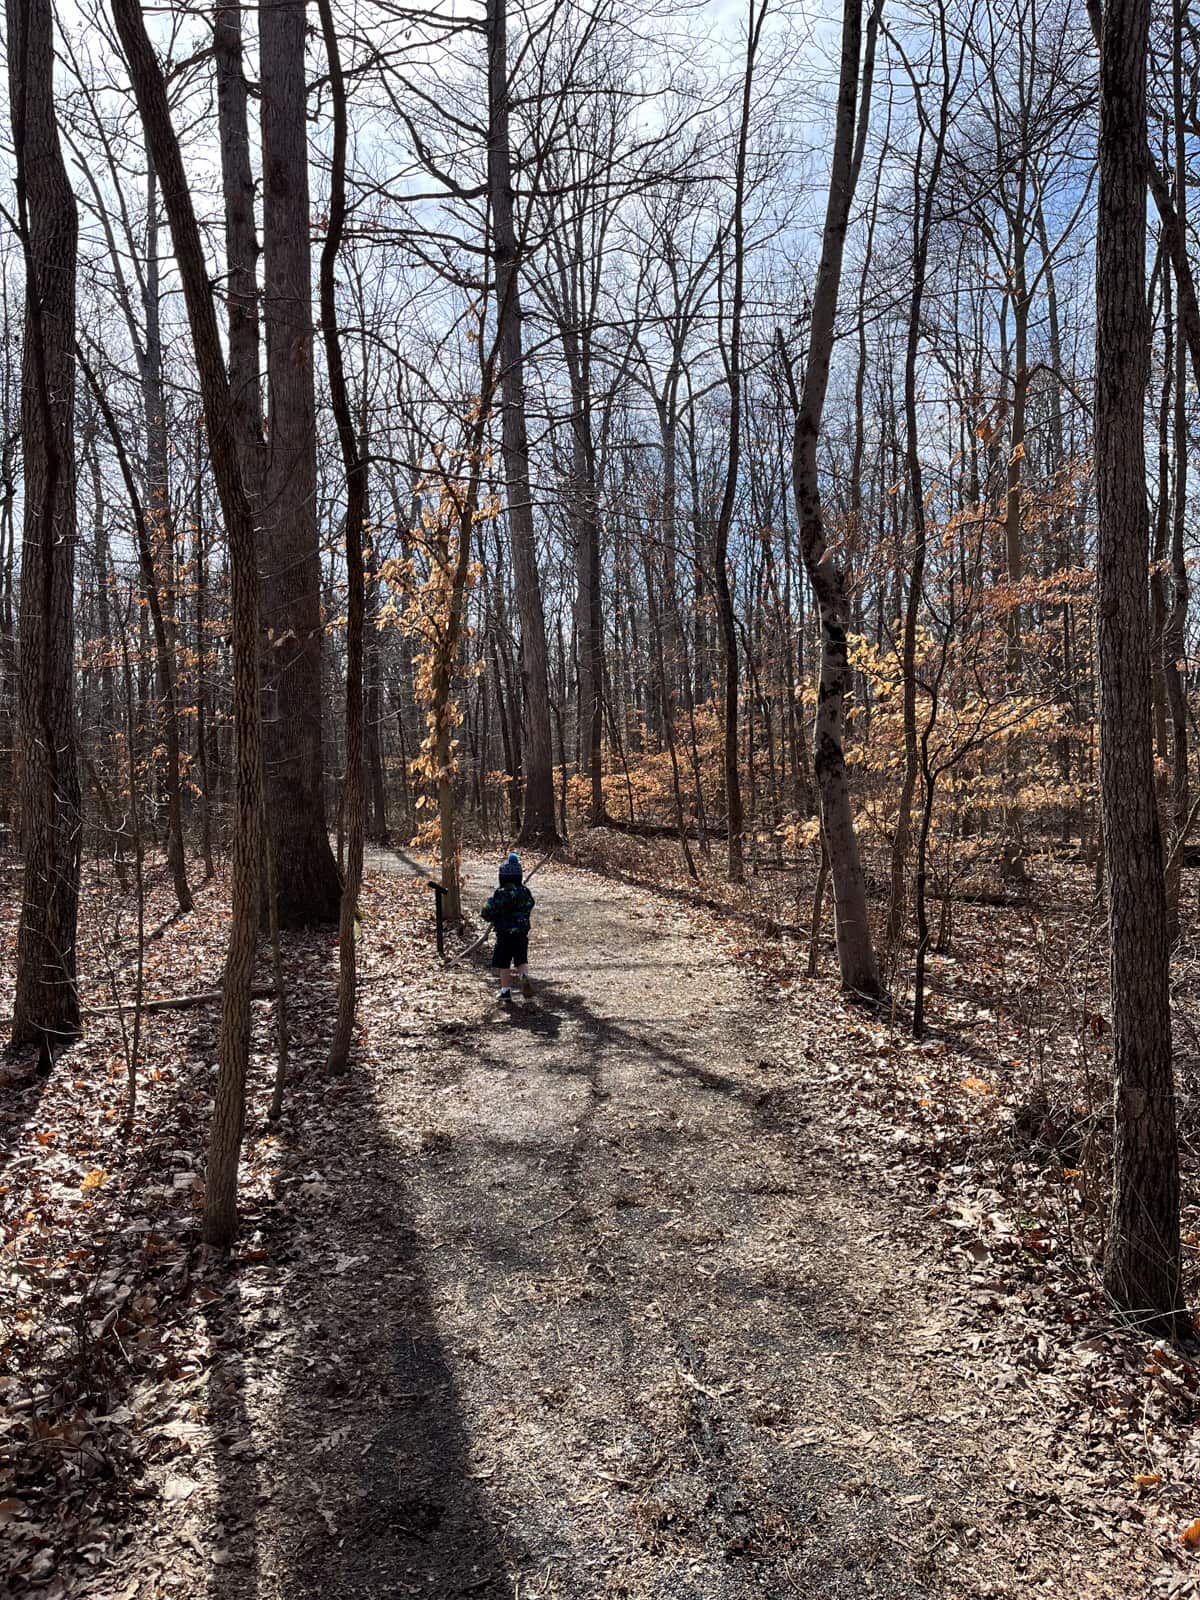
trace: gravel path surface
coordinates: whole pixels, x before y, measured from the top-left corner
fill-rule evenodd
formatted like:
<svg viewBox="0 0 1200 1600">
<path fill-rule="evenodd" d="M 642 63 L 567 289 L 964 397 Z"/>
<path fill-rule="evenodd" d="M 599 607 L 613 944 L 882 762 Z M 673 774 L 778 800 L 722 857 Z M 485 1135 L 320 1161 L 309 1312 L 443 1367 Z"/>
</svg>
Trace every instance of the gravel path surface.
<svg viewBox="0 0 1200 1600">
<path fill-rule="evenodd" d="M 279 1595 L 291 1600 L 383 1600 L 403 1596 L 760 1598 L 1145 1594 L 1112 1544 L 1034 1490 L 1053 1470 L 1022 1452 L 1025 1397 L 973 1366 L 941 1277 L 870 1186 L 870 1164 L 821 1118 L 821 1041 L 791 1051 L 753 979 L 738 972 L 725 942 L 667 903 L 582 873 L 550 867 L 535 880 L 534 1003 L 497 1008 L 484 955 L 442 979 L 453 1016 L 431 1029 L 406 1028 L 403 1012 L 375 1083 L 339 1107 L 352 1180 L 320 1203 L 327 1273 L 293 1276 L 281 1313 L 294 1329 L 290 1353 L 253 1403 L 258 1466 L 229 1461 L 223 1487 L 230 1523 L 257 1501 L 254 1546 L 212 1574 L 214 1600 Z M 488 883 L 474 874 L 470 900 L 481 903 Z M 235 1383 L 214 1404 L 238 1405 Z M 231 1438 L 248 1422 L 231 1413 Z"/>
</svg>

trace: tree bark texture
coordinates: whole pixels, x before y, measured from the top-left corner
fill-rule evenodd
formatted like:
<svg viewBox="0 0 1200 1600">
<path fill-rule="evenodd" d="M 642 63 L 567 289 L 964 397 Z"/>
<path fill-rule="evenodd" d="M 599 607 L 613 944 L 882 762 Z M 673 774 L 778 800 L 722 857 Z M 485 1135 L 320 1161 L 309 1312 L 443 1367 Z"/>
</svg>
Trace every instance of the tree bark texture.
<svg viewBox="0 0 1200 1600">
<path fill-rule="evenodd" d="M 1095 435 L 1101 808 L 1109 903 L 1115 1114 L 1113 1184 L 1103 1267 L 1106 1290 L 1120 1306 L 1171 1325 L 1180 1304 L 1179 1189 L 1168 989 L 1168 954 L 1163 859 L 1153 773 L 1147 572 L 1149 536 L 1143 406 L 1149 371 L 1149 333 L 1145 289 L 1145 104 L 1149 0 L 1112 0 L 1105 10 L 1101 46 L 1096 273 L 1097 326 Z"/>
<path fill-rule="evenodd" d="M 264 296 L 268 398 L 268 436 L 262 518 L 264 532 L 262 609 L 265 683 L 264 742 L 269 821 L 276 864 L 280 925 L 286 928 L 324 924 L 337 920 L 342 889 L 326 823 L 322 739 L 322 649 L 321 578 L 316 519 L 316 441 L 305 61 L 305 0 L 270 0 L 259 7 L 262 100 Z"/>
<path fill-rule="evenodd" d="M 80 863 L 80 792 L 74 728 L 75 384 L 75 308 L 78 225 L 76 204 L 59 145 L 54 109 L 52 15 L 49 0 L 7 0 L 9 89 L 20 225 L 26 277 L 21 412 L 24 452 L 24 501 L 18 659 L 18 749 L 24 865 L 12 1031 L 13 1046 L 37 1044 L 48 1060 L 57 1045 L 78 1035 L 80 1020 L 76 980 L 76 944 Z"/>
</svg>

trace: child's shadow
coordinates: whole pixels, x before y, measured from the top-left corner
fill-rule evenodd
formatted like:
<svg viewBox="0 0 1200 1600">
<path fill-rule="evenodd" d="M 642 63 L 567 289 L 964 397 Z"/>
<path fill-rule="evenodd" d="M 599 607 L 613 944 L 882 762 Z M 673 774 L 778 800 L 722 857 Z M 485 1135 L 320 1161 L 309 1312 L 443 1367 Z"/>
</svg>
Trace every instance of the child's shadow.
<svg viewBox="0 0 1200 1600">
<path fill-rule="evenodd" d="M 519 1001 L 514 1003 L 508 1014 L 509 1023 L 511 1028 L 553 1040 L 558 1037 L 561 1027 L 562 1019 L 557 1013 L 544 1009 L 542 1005 L 536 1002 L 523 1004 Z"/>
</svg>

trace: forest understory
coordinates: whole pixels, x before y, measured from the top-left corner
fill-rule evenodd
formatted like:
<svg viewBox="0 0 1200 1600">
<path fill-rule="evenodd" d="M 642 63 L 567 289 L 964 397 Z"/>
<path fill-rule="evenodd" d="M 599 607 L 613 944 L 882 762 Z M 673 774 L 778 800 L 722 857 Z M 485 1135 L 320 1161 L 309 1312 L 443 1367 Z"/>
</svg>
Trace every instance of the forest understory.
<svg viewBox="0 0 1200 1600">
<path fill-rule="evenodd" d="M 766 926 L 805 923 L 812 881 L 755 872 L 734 916 L 699 904 L 731 892 L 677 881 L 672 847 L 583 832 L 536 880 L 535 1002 L 499 1011 L 482 954 L 448 967 L 434 953 L 431 893 L 393 853 L 372 853 L 362 900 L 360 1033 L 347 1077 L 322 1071 L 335 1010 L 336 952 L 329 934 L 289 935 L 284 943 L 292 1049 L 283 1117 L 265 1120 L 275 1064 L 273 1000 L 257 1001 L 238 1247 L 225 1259 L 200 1246 L 200 1171 L 215 1072 L 215 1005 L 155 1011 L 143 1019 L 135 1128 L 124 1133 L 129 1036 L 113 1011 L 98 1013 L 45 1081 L 12 1064 L 3 1099 L 3 1376 L 0 1380 L 0 1585 L 38 1600 L 267 1597 L 534 1596 L 1182 1596 L 1200 1592 L 1200 1378 L 1187 1345 L 1159 1343 L 1107 1312 L 1091 1260 L 1102 1235 L 1111 1096 L 1105 954 L 1089 869 L 1044 859 L 1013 906 L 957 904 L 948 952 L 931 960 L 928 1036 L 914 1044 L 904 1018 L 848 1004 L 837 991 L 829 934 L 809 980 L 807 940 Z M 218 984 L 228 911 L 223 878 L 204 886 L 190 915 L 173 915 L 168 876 L 155 867 L 147 913 L 146 1000 L 200 993 Z M 131 994 L 130 906 L 105 878 L 84 895 L 85 1008 Z M 1197 950 L 1181 949 L 1172 968 L 1184 1192 L 1197 1195 Z M 1183 1213 L 1188 1298 L 1195 1300 L 1200 1214 Z M 481 869 L 468 871 L 469 905 L 487 893 Z"/>
</svg>

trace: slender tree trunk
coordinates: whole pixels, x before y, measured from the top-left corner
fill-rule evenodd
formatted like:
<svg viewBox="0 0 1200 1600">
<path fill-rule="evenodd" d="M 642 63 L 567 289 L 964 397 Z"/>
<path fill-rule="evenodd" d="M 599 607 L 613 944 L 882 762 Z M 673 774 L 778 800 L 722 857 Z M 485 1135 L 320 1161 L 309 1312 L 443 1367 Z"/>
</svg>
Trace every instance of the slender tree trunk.
<svg viewBox="0 0 1200 1600">
<path fill-rule="evenodd" d="M 866 887 L 855 830 L 843 741 L 845 699 L 850 681 L 847 635 L 850 611 L 844 574 L 837 569 L 825 539 L 817 459 L 817 448 L 830 369 L 844 246 L 857 174 L 853 153 L 862 27 L 862 0 L 845 0 L 837 113 L 828 202 L 812 308 L 808 357 L 803 388 L 798 402 L 793 445 L 793 486 L 802 551 L 820 616 L 821 654 L 817 712 L 814 730 L 814 761 L 834 891 L 837 948 L 843 986 L 874 997 L 881 988 L 868 917 Z M 864 74 L 862 117 L 868 115 L 869 76 Z"/>
<path fill-rule="evenodd" d="M 389 837 L 386 782 L 383 762 L 381 664 L 377 630 L 373 624 L 378 613 L 378 554 L 373 541 L 365 576 L 366 588 L 364 663 L 364 748 L 368 798 L 369 836 L 374 844 L 387 844 Z M 365 436 L 360 435 L 359 456 L 366 461 L 368 448 Z"/>
<path fill-rule="evenodd" d="M 14 782 L 17 776 L 14 748 L 16 741 L 18 682 L 14 577 L 16 536 L 14 510 L 16 495 L 13 465 L 15 433 L 0 446 L 0 826 L 6 829 L 11 825 Z M 112 727 L 112 668 L 106 664 L 101 673 L 103 723 L 106 730 Z M 107 606 L 107 563 L 105 559 L 96 565 L 100 574 L 97 589 L 102 636 L 108 637 L 109 631 L 105 614 Z M 103 529 L 102 519 L 98 514 L 96 527 Z"/>
<path fill-rule="evenodd" d="M 187 877 L 183 821 L 181 740 L 179 727 L 174 616 L 173 539 L 170 509 L 166 405 L 163 381 L 159 275 L 159 207 L 155 168 L 147 153 L 147 225 L 144 300 L 146 334 L 141 379 L 146 438 L 145 468 L 146 502 L 140 520 L 139 556 L 143 588 L 151 611 L 165 760 L 164 771 L 167 805 L 166 853 L 177 903 L 183 913 L 192 910 L 193 900 Z M 165 588 L 169 602 L 164 610 L 162 592 Z M 160 584 L 160 569 L 166 581 Z"/>
<path fill-rule="evenodd" d="M 212 813 L 214 773 L 210 747 L 208 665 L 209 661 L 208 616 L 209 555 L 205 531 L 204 482 L 200 460 L 197 460 L 192 558 L 195 574 L 194 645 L 196 664 L 196 752 L 201 791 L 201 850 L 206 881 L 214 877 Z"/>
<path fill-rule="evenodd" d="M 265 459 L 263 446 L 260 344 L 257 279 L 258 238 L 255 217 L 255 185 L 251 166 L 247 98 L 240 6 L 223 4 L 216 9 L 214 25 L 214 53 L 225 224 L 226 278 L 230 393 L 244 484 L 252 503 L 261 492 Z"/>
<path fill-rule="evenodd" d="M 132 512 L 141 583 L 150 616 L 161 723 L 166 753 L 166 782 L 168 809 L 167 856 L 179 909 L 185 913 L 193 908 L 193 899 L 187 879 L 183 836 L 181 779 L 182 757 L 179 724 L 175 642 L 163 606 L 154 551 L 154 535 L 157 524 L 154 514 L 141 500 L 134 471 L 124 446 L 120 428 L 102 386 L 80 350 L 78 358 L 105 421 L 123 477 Z M 157 493 L 153 479 L 147 475 L 151 493 Z"/>
<path fill-rule="evenodd" d="M 1155 750 L 1164 774 L 1168 771 L 1169 749 L 1167 725 L 1166 647 L 1167 589 L 1167 568 L 1171 534 L 1171 459 L 1173 439 L 1172 417 L 1175 382 L 1174 335 L 1170 271 L 1160 252 L 1155 274 L 1161 269 L 1161 303 L 1163 315 L 1163 374 L 1158 411 L 1158 443 L 1157 486 L 1150 569 L 1152 708 Z M 1160 781 L 1158 785 L 1165 800 L 1165 785 Z"/>
<path fill-rule="evenodd" d="M 572 383 L 572 507 L 575 530 L 577 588 L 577 657 L 579 662 L 581 762 L 589 783 L 589 826 L 603 826 L 606 811 L 603 788 L 602 720 L 603 716 L 603 650 L 599 499 L 596 487 L 595 449 L 591 434 L 591 398 L 582 357 L 573 328 L 562 331 Z"/>
<path fill-rule="evenodd" d="M 743 807 L 740 783 L 738 739 L 739 709 L 739 650 L 729 574 L 729 541 L 735 506 L 741 450 L 742 376 L 741 355 L 745 262 L 744 216 L 749 134 L 755 62 L 767 9 L 767 0 L 750 1 L 746 53 L 734 177 L 733 246 L 733 278 L 729 341 L 722 349 L 729 394 L 729 447 L 723 494 L 717 520 L 714 556 L 714 581 L 724 660 L 724 780 L 727 815 L 727 863 L 729 880 L 736 883 L 744 881 Z"/>
<path fill-rule="evenodd" d="M 509 125 L 510 86 L 508 77 L 506 0 L 487 0 L 488 98 L 487 182 L 491 216 L 501 400 L 502 445 L 508 518 L 521 629 L 525 735 L 523 755 L 525 772 L 521 841 L 544 845 L 557 844 L 546 632 L 536 547 L 526 421 L 518 242 L 515 225 Z"/>
<path fill-rule="evenodd" d="M 56 1048 L 81 1031 L 75 972 L 81 825 L 74 719 L 75 391 L 75 288 L 78 230 L 76 204 L 61 154 L 54 107 L 52 17 L 50 0 L 7 0 L 8 73 L 18 212 L 26 275 L 21 417 L 24 451 L 24 513 L 19 617 L 18 738 L 24 864 L 11 1039 L 15 1047 L 36 1044 L 47 1067 Z"/>
<path fill-rule="evenodd" d="M 331 0 L 317 0 L 329 70 L 333 127 L 328 225 L 320 258 L 320 306 L 331 401 L 338 433 L 347 497 L 344 525 L 348 592 L 346 688 L 346 758 L 344 800 L 347 839 L 346 868 L 340 906 L 338 1015 L 328 1059 L 329 1071 L 343 1073 L 348 1066 L 356 1008 L 356 922 L 364 852 L 363 666 L 365 591 L 363 536 L 367 507 L 368 463 L 358 444 L 345 374 L 336 300 L 336 267 L 346 219 L 345 171 L 347 139 L 346 90 Z"/>
<path fill-rule="evenodd" d="M 942 80 L 938 124 L 932 131 L 926 127 L 924 105 L 920 109 L 923 124 L 914 167 L 912 244 L 913 261 L 904 371 L 905 462 L 914 545 L 905 606 L 901 663 L 903 687 L 903 726 L 905 761 L 891 861 L 891 891 L 887 935 L 889 957 L 894 961 L 904 932 L 908 857 L 911 839 L 912 814 L 919 764 L 917 721 L 917 632 L 924 587 L 928 534 L 924 477 L 920 448 L 918 400 L 918 363 L 930 239 L 943 162 L 953 86 L 949 67 L 944 10 L 939 9 Z M 931 131 L 933 143 L 929 169 L 923 184 L 921 170 L 926 132 Z M 922 992 L 918 978 L 917 999 L 920 1004 Z"/>
<path fill-rule="evenodd" d="M 1115 1125 L 1112 1196 L 1104 1259 L 1104 1285 L 1118 1305 L 1172 1328 L 1181 1304 L 1178 1164 L 1168 988 L 1168 954 L 1162 850 L 1153 775 L 1146 575 L 1149 545 L 1143 403 L 1150 362 L 1145 289 L 1145 103 L 1149 0 L 1109 0 L 1102 29 L 1096 268 L 1097 319 L 1095 445 L 1098 527 L 1097 553 L 1100 788 L 1110 921 Z"/>
</svg>

